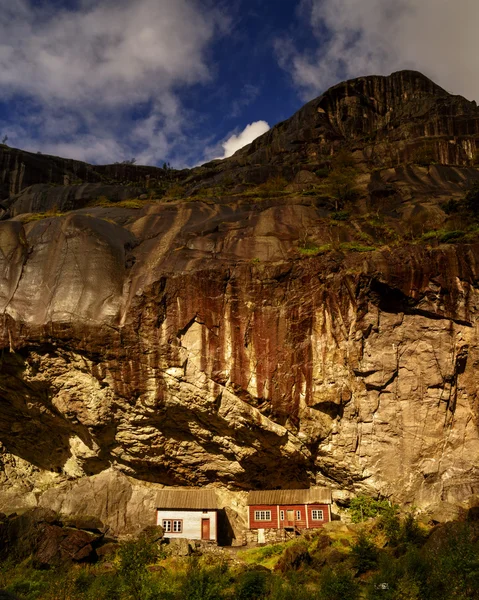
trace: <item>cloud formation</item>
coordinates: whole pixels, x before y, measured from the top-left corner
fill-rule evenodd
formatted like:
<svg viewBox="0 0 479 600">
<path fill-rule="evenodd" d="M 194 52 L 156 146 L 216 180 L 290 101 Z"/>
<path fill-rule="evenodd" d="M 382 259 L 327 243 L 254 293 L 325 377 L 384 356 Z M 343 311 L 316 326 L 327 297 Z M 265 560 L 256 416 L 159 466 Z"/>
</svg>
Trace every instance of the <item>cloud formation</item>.
<svg viewBox="0 0 479 600">
<path fill-rule="evenodd" d="M 238 150 L 249 144 L 261 135 L 267 132 L 270 128 L 269 124 L 264 120 L 260 120 L 247 125 L 243 131 L 238 134 L 233 134 L 225 141 L 221 145 L 224 151 L 223 156 L 219 157 L 221 159 L 230 157 Z"/>
<path fill-rule="evenodd" d="M 307 51 L 299 50 L 290 39 L 277 40 L 276 49 L 281 65 L 291 73 L 294 81 L 306 99 L 315 96 L 340 80 L 370 74 L 388 74 L 399 69 L 413 69 L 420 70 L 450 92 L 463 95 L 470 99 L 479 100 L 479 39 L 477 35 L 477 24 L 479 20 L 479 3 L 475 0 L 354 0 L 302 0 L 300 7 L 300 17 L 312 30 L 317 41 L 317 48 Z"/>
<path fill-rule="evenodd" d="M 185 86 L 207 81 L 211 76 L 206 57 L 207 48 L 214 38 L 227 30 L 228 20 L 215 8 L 206 9 L 195 0 L 79 0 L 77 10 L 61 9 L 56 2 L 35 3 L 31 0 L 0 0 L 0 100 L 32 103 L 31 110 L 22 114 L 23 129 L 13 126 L 7 131 L 11 143 L 38 149 L 38 139 L 42 144 L 41 151 L 64 154 L 76 158 L 102 162 L 128 158 L 133 147 L 139 163 L 161 161 L 173 145 L 181 142 L 184 122 L 188 118 L 178 98 L 178 90 Z"/>
</svg>

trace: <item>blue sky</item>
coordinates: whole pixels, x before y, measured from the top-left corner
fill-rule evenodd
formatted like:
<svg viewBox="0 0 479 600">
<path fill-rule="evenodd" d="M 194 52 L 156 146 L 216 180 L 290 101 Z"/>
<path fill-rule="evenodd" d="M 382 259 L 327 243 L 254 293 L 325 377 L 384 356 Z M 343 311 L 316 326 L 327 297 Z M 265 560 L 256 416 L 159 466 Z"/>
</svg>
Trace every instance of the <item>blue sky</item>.
<svg viewBox="0 0 479 600">
<path fill-rule="evenodd" d="M 140 164 L 162 164 L 166 160 L 176 167 L 191 166 L 214 158 L 227 156 L 300 108 L 305 102 L 344 78 L 373 74 L 386 74 L 405 67 L 419 69 L 450 91 L 479 100 L 479 56 L 476 30 L 479 19 L 479 2 L 473 0 L 225 0 L 0 0 L 0 137 L 7 135 L 11 146 L 99 163 L 119 161 L 135 157 Z"/>
</svg>

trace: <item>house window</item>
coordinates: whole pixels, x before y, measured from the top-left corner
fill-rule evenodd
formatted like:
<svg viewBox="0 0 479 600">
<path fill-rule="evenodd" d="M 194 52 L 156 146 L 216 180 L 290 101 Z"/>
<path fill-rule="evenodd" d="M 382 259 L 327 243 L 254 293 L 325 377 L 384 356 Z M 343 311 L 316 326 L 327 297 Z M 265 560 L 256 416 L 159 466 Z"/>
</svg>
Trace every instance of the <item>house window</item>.
<svg viewBox="0 0 479 600">
<path fill-rule="evenodd" d="M 163 528 L 165 533 L 182 533 L 182 520 L 163 520 L 162 523 Z"/>
<path fill-rule="evenodd" d="M 324 510 L 312 510 L 312 520 L 324 520 L 323 511 Z"/>
<path fill-rule="evenodd" d="M 283 521 L 284 521 L 285 514 L 284 510 L 280 510 L 280 520 Z"/>
<path fill-rule="evenodd" d="M 301 512 L 302 511 L 298 510 L 296 512 L 296 519 L 299 520 L 301 519 Z"/>
<path fill-rule="evenodd" d="M 182 532 L 182 521 L 180 520 L 174 520 L 173 523 L 173 532 L 180 533 Z"/>
<path fill-rule="evenodd" d="M 167 532 L 171 532 L 171 521 L 169 520 L 163 520 L 162 525 L 163 528 L 165 533 Z"/>
<path fill-rule="evenodd" d="M 263 510 L 259 511 L 255 511 L 254 513 L 255 517 L 255 521 L 271 521 L 271 511 L 269 510 Z"/>
</svg>

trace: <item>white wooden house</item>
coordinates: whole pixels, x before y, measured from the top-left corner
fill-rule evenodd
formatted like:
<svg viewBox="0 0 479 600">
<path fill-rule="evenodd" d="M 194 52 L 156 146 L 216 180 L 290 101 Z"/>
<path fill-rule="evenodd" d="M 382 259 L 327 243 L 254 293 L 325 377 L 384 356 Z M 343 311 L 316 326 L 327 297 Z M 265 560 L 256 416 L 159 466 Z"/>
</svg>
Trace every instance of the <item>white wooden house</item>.
<svg viewBox="0 0 479 600">
<path fill-rule="evenodd" d="M 157 499 L 157 524 L 164 528 L 164 537 L 169 539 L 180 538 L 217 542 L 218 520 L 218 503 L 215 491 L 207 489 L 166 489 L 158 492 Z"/>
</svg>

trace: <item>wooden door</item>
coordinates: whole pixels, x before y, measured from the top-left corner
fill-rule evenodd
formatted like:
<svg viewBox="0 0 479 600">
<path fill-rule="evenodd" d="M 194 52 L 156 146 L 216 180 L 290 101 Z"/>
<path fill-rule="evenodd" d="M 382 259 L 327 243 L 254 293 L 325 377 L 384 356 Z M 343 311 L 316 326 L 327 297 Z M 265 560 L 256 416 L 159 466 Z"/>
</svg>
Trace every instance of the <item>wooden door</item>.
<svg viewBox="0 0 479 600">
<path fill-rule="evenodd" d="M 204 540 L 209 540 L 210 538 L 210 519 L 202 519 L 201 522 L 201 539 Z"/>
<path fill-rule="evenodd" d="M 293 522 L 294 520 L 294 511 L 292 510 L 287 510 L 287 518 L 288 522 Z"/>
</svg>

